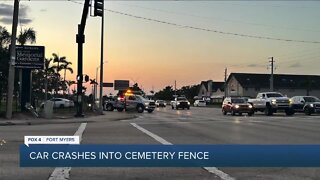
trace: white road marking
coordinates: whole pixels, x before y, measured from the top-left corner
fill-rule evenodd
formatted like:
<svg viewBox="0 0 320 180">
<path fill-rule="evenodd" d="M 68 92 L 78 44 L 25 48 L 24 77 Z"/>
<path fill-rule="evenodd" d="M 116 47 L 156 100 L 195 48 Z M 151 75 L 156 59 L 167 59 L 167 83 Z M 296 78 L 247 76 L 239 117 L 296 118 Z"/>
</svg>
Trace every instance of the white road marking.
<svg viewBox="0 0 320 180">
<path fill-rule="evenodd" d="M 54 169 L 54 170 L 50 176 L 48 180 L 69 180 L 70 178 L 69 179 L 71 168 L 72 167 L 58 167 Z M 88 123 L 81 123 L 81 124 L 78 129 L 75 133 L 74 136 L 79 136 L 80 144 L 82 140 L 82 136 L 87 124 Z"/>
<path fill-rule="evenodd" d="M 155 134 L 140 126 L 135 123 L 129 123 L 133 126 L 144 133 L 151 137 L 162 144 L 167 145 L 173 145 L 172 143 Z M 220 178 L 224 180 L 234 180 L 236 179 L 227 174 L 215 167 L 204 167 L 202 168 L 206 170 L 210 173 L 214 174 Z"/>
</svg>

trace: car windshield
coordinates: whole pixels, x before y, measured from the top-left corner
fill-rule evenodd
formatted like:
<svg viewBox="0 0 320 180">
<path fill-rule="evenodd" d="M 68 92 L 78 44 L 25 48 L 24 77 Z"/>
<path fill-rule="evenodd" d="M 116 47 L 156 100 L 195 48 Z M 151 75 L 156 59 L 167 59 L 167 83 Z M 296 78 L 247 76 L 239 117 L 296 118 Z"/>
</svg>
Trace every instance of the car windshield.
<svg viewBox="0 0 320 180">
<path fill-rule="evenodd" d="M 201 100 L 198 102 L 203 103 L 206 101 Z"/>
<path fill-rule="evenodd" d="M 320 102 L 320 100 L 318 98 L 314 97 L 304 97 L 305 102 Z"/>
<path fill-rule="evenodd" d="M 184 97 L 178 97 L 177 100 L 180 101 L 185 101 L 187 99 Z"/>
<path fill-rule="evenodd" d="M 236 98 L 238 99 L 232 99 L 231 102 L 234 103 L 245 103 L 245 100 L 241 98 Z"/>
<path fill-rule="evenodd" d="M 284 96 L 278 93 L 269 93 L 267 94 L 266 94 L 268 98 L 275 97 L 282 97 Z"/>
<path fill-rule="evenodd" d="M 156 101 L 159 103 L 163 103 L 165 101 L 161 100 Z"/>
</svg>

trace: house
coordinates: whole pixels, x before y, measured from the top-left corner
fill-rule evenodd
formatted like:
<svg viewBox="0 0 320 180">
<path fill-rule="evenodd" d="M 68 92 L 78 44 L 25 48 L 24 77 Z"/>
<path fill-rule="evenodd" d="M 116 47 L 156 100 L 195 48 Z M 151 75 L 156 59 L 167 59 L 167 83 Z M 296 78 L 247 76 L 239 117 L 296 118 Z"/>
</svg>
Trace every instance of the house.
<svg viewBox="0 0 320 180">
<path fill-rule="evenodd" d="M 199 91 L 198 96 L 199 99 L 204 99 L 213 103 L 220 102 L 222 102 L 224 95 L 224 82 L 215 82 L 211 80 L 207 80 L 209 81 L 203 81 L 201 82 Z"/>
<path fill-rule="evenodd" d="M 280 74 L 274 74 L 274 91 L 280 92 L 284 95 L 286 95 L 289 97 L 300 95 L 307 95 L 320 97 L 320 75 L 302 75 Z M 270 91 L 270 74 L 263 74 L 241 73 L 231 73 L 227 80 L 227 96 L 238 96 L 255 97 L 257 93 L 266 91 Z"/>
</svg>

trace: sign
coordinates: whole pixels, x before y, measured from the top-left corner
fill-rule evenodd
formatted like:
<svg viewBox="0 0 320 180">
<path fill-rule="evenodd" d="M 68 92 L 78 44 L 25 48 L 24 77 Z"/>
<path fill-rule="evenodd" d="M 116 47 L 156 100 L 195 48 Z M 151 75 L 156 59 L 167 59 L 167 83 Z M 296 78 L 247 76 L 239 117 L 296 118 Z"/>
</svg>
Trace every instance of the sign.
<svg viewBox="0 0 320 180">
<path fill-rule="evenodd" d="M 103 83 L 103 87 L 113 87 L 113 83 Z"/>
<path fill-rule="evenodd" d="M 43 69 L 44 67 L 45 51 L 45 47 L 43 46 L 16 46 L 16 57 L 15 66 L 16 68 L 29 69 Z"/>
<path fill-rule="evenodd" d="M 114 83 L 114 90 L 124 90 L 128 88 L 129 88 L 129 80 L 115 80 Z"/>
</svg>

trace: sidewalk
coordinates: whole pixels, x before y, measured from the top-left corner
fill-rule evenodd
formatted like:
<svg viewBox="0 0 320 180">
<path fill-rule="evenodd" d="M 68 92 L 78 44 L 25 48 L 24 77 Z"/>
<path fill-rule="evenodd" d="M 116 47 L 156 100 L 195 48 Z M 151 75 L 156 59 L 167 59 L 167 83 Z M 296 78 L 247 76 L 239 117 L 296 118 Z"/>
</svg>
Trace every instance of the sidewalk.
<svg viewBox="0 0 320 180">
<path fill-rule="evenodd" d="M 137 114 L 131 113 L 122 112 L 118 112 L 114 111 L 115 112 L 104 111 L 104 115 L 100 115 L 96 113 L 89 113 L 85 114 L 85 117 L 81 118 L 77 118 L 72 114 L 64 114 L 60 116 L 58 115 L 60 114 L 55 114 L 55 117 L 51 119 L 37 118 L 34 117 L 30 114 L 22 114 L 16 115 L 13 119 L 9 120 L 4 118 L 0 118 L 0 126 L 21 125 L 29 125 L 50 124 L 55 124 L 76 123 L 90 122 L 107 121 L 112 121 L 121 120 L 132 119 L 137 117 Z"/>
</svg>

